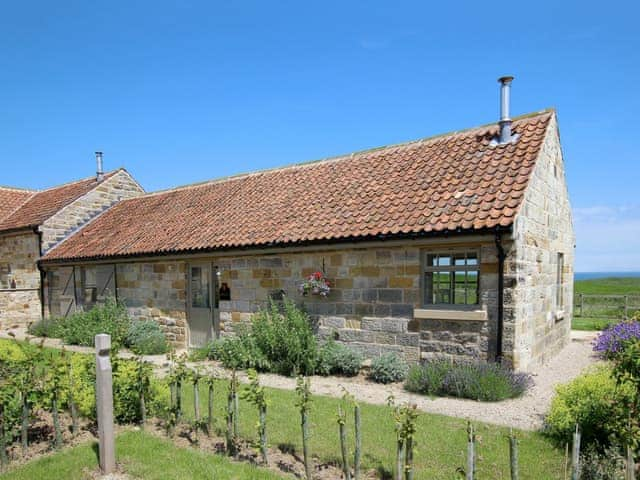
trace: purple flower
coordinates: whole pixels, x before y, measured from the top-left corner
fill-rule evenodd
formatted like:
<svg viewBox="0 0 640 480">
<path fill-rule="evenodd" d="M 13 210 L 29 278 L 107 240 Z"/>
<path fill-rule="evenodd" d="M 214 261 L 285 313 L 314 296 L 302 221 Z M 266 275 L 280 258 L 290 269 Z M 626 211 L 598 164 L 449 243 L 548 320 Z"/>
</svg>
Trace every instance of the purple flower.
<svg viewBox="0 0 640 480">
<path fill-rule="evenodd" d="M 631 321 L 629 322 L 622 322 L 605 328 L 595 341 L 593 350 L 605 359 L 609 359 L 622 350 L 627 342 L 631 341 L 640 340 L 640 321 Z"/>
</svg>

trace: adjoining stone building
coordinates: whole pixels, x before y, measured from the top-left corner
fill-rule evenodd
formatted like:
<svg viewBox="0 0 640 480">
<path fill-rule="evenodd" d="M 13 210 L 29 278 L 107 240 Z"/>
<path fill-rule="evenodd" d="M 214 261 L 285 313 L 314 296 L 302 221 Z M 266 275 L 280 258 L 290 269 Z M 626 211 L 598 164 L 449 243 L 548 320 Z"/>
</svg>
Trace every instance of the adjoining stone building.
<svg viewBox="0 0 640 480">
<path fill-rule="evenodd" d="M 40 258 L 59 243 L 74 233 L 92 219 L 122 199 L 141 194 L 143 190 L 123 168 L 112 172 L 39 191 L 0 187 L 0 328 L 24 326 L 43 317 L 43 280 L 44 272 L 39 269 L 37 263 Z"/>
<path fill-rule="evenodd" d="M 490 359 L 500 357 L 522 370 L 543 362 L 568 342 L 572 311 L 574 235 L 555 111 L 547 110 L 510 120 L 507 115 L 497 124 L 315 162 L 217 180 L 122 200 L 44 254 L 39 264 L 46 275 L 46 315 L 65 315 L 77 308 L 87 308 L 111 292 L 124 301 L 135 318 L 157 320 L 176 346 L 197 346 L 217 336 L 229 334 L 271 298 L 288 297 L 303 305 L 317 323 L 318 333 L 362 350 L 371 357 L 392 350 L 413 361 L 436 356 Z M 331 289 L 327 296 L 300 294 L 299 285 L 317 271 L 330 281 Z"/>
</svg>

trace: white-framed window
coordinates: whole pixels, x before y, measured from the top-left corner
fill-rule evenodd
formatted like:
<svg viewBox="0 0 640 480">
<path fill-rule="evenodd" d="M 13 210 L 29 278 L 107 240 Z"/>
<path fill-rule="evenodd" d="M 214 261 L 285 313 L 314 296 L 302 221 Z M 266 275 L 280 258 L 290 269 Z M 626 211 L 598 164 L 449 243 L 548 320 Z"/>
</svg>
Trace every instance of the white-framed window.
<svg viewBox="0 0 640 480">
<path fill-rule="evenodd" d="M 556 306 L 557 310 L 563 310 L 564 306 L 564 287 L 563 289 L 564 281 L 564 253 L 558 253 L 557 256 L 556 286 Z"/>
<path fill-rule="evenodd" d="M 424 306 L 433 305 L 477 305 L 479 301 L 479 285 L 480 269 L 478 252 L 473 250 L 468 251 L 436 252 L 424 252 L 423 263 L 423 302 Z"/>
</svg>

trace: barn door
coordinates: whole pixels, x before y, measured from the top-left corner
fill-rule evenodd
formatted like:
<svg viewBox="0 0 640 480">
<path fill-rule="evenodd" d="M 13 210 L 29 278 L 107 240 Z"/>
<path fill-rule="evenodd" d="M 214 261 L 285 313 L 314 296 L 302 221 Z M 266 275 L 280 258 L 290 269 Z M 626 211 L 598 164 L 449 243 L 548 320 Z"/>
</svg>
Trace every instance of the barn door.
<svg viewBox="0 0 640 480">
<path fill-rule="evenodd" d="M 59 299 L 59 310 L 58 314 L 62 317 L 66 317 L 70 314 L 75 313 L 76 309 L 75 288 L 75 282 L 74 267 L 67 267 L 59 269 L 60 280 L 59 284 L 61 293 Z M 55 299 L 55 296 L 51 297 Z"/>
<path fill-rule="evenodd" d="M 97 265 L 96 276 L 97 301 L 101 303 L 107 299 L 116 297 L 115 270 L 115 265 Z"/>
</svg>

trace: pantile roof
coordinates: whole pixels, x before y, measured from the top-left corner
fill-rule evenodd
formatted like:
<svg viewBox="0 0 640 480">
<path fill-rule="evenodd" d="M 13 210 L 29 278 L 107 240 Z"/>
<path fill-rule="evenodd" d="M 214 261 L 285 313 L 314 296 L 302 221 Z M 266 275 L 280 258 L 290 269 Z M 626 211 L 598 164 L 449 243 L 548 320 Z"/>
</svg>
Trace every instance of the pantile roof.
<svg viewBox="0 0 640 480">
<path fill-rule="evenodd" d="M 35 192 L 30 190 L 20 189 L 8 187 L 0 187 L 0 222 L 1 222 L 24 203 L 27 200 L 35 194 Z"/>
<path fill-rule="evenodd" d="M 34 228 L 38 226 L 66 206 L 95 188 L 98 184 L 96 177 L 91 177 L 44 190 L 33 192 L 18 206 L 5 217 L 0 216 L 0 232 Z M 119 171 L 115 170 L 104 175 L 104 179 L 109 178 Z"/>
<path fill-rule="evenodd" d="M 44 261 L 56 261 L 211 251 L 226 249 L 394 237 L 442 232 L 477 231 L 512 226 L 554 111 L 544 111 L 514 120 L 512 127 L 518 138 L 514 143 L 492 145 L 499 128 L 495 124 L 399 145 L 385 147 L 336 158 L 243 175 L 141 196 L 120 202 L 53 249 L 44 257 Z"/>
</svg>

